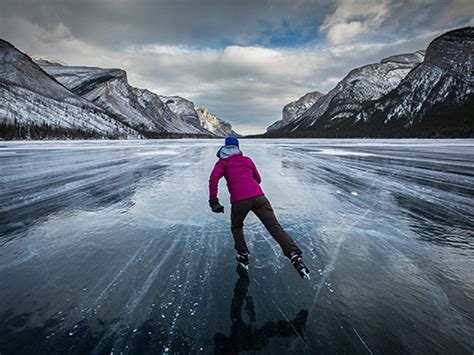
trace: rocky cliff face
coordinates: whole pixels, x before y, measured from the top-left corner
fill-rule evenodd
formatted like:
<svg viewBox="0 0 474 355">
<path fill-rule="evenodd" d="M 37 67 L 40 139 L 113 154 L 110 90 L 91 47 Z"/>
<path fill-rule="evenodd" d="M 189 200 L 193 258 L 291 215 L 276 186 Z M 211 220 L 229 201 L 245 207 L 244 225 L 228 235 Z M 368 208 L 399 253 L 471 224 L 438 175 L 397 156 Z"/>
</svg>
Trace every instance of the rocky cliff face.
<svg viewBox="0 0 474 355">
<path fill-rule="evenodd" d="M 395 135 L 401 135 L 405 133 L 418 136 L 469 136 L 468 132 L 474 133 L 474 105 L 472 69 L 472 51 L 474 47 L 474 27 L 469 27 L 449 32 L 433 40 L 427 48 L 425 60 L 405 77 L 395 90 L 376 101 L 368 105 L 357 115 L 357 119 L 365 124 L 367 133 L 383 125 Z"/>
<path fill-rule="evenodd" d="M 288 104 L 283 108 L 282 113 L 282 119 L 274 123 L 267 128 L 267 132 L 275 131 L 289 124 L 295 120 L 299 117 L 311 107 L 315 104 L 317 100 L 325 95 L 317 91 L 315 91 L 306 94 L 298 99 Z"/>
<path fill-rule="evenodd" d="M 292 122 L 285 128 L 289 131 L 330 127 L 338 124 L 338 122 L 349 119 L 359 112 L 367 102 L 378 99 L 394 89 L 408 73 L 411 70 L 422 62 L 423 58 L 423 51 L 419 51 L 411 54 L 398 55 L 386 58 L 377 63 L 364 66 L 353 70 L 344 78 L 327 94 L 321 97 L 313 106 Z"/>
<path fill-rule="evenodd" d="M 219 137 L 226 137 L 230 135 L 234 135 L 239 136 L 232 128 L 231 124 L 220 119 L 209 111 L 207 107 L 203 107 L 196 110 L 202 127 Z"/>
<path fill-rule="evenodd" d="M 183 119 L 186 123 L 203 131 L 219 137 L 225 137 L 231 134 L 237 134 L 232 129 L 231 124 L 221 120 L 221 119 L 209 112 L 208 108 L 196 108 L 193 102 L 178 96 L 166 96 L 160 95 L 161 100 L 165 103 L 170 110 Z"/>
<path fill-rule="evenodd" d="M 193 102 L 179 96 L 168 96 L 160 95 L 159 97 L 172 112 L 183 120 L 189 125 L 195 128 L 196 130 L 208 133 L 210 133 L 201 126 L 199 117 Z"/>
<path fill-rule="evenodd" d="M 89 67 L 66 66 L 45 61 L 36 61 L 43 69 L 73 92 L 111 113 L 127 124 L 143 134 L 148 135 L 165 132 L 195 134 L 210 134 L 188 122 L 168 108 L 163 102 L 158 95 L 144 89 L 135 88 L 128 83 L 126 72 L 119 69 L 108 69 Z"/>
<path fill-rule="evenodd" d="M 38 59 L 33 60 L 6 41 L 0 40 L 0 139 L 85 138 L 149 138 L 172 137 L 211 137 L 216 136 L 203 126 L 192 102 L 180 97 L 163 97 L 166 103 L 156 94 L 148 90 L 134 87 L 128 83 L 126 72 L 120 69 L 108 69 L 79 66 L 68 66 L 60 63 Z"/>
<path fill-rule="evenodd" d="M 448 32 L 432 41 L 425 53 L 421 50 L 415 53 L 389 57 L 376 64 L 372 64 L 353 70 L 327 94 L 318 99 L 313 106 L 288 124 L 269 134 L 275 136 L 346 137 L 416 137 L 449 136 L 457 137 L 474 136 L 474 114 L 472 88 L 472 66 L 473 28 L 469 27 Z"/>
<path fill-rule="evenodd" d="M 7 42 L 0 39 L 0 122 L 5 133 L 10 130 L 30 129 L 34 132 L 45 131 L 68 131 L 83 137 L 91 136 L 96 138 L 103 137 L 116 138 L 139 137 L 138 133 L 130 127 L 116 120 L 100 107 L 73 93 L 43 70 L 26 55 Z"/>
</svg>

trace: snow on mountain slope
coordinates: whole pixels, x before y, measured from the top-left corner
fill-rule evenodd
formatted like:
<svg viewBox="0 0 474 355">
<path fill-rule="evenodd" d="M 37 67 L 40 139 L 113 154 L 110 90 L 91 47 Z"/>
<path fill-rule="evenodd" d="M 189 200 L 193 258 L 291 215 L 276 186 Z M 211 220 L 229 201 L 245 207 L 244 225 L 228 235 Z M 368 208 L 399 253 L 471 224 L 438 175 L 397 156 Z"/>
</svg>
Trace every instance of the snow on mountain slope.
<svg viewBox="0 0 474 355">
<path fill-rule="evenodd" d="M 26 55 L 4 40 L 0 40 L 0 122 L 7 125 L 16 125 L 23 127 L 31 125 L 43 126 L 47 125 L 48 127 L 88 131 L 96 136 L 119 137 L 123 138 L 130 137 L 138 137 L 137 132 L 117 121 L 97 106 L 81 97 L 71 92 L 39 67 Z"/>
<path fill-rule="evenodd" d="M 334 89 L 314 103 L 312 107 L 295 120 L 278 130 L 266 133 L 273 136 L 325 137 L 474 137 L 474 103 L 472 69 L 472 50 L 474 46 L 474 27 L 465 27 L 445 33 L 432 41 L 425 52 L 419 51 L 415 53 L 389 57 L 376 64 L 369 65 L 352 70 Z"/>
<path fill-rule="evenodd" d="M 33 63 L 31 59 L 8 42 L 0 39 L 0 79 L 2 82 L 29 90 L 33 92 L 59 100 L 69 99 L 72 103 L 74 101 L 81 102 L 79 98 L 57 82 L 39 67 Z"/>
<path fill-rule="evenodd" d="M 166 132 L 192 134 L 208 134 L 210 133 L 192 124 L 173 112 L 162 101 L 158 95 L 148 90 L 133 87 L 128 83 L 126 72 L 120 69 L 106 69 L 91 67 L 82 67 L 66 66 L 56 63 L 44 61 L 37 61 L 43 69 L 72 91 L 115 115 L 135 129 L 145 134 L 161 133 Z"/>
<path fill-rule="evenodd" d="M 210 132 L 220 137 L 226 137 L 230 135 L 234 135 L 239 136 L 232 128 L 231 124 L 220 119 L 209 111 L 205 106 L 200 108 L 196 109 L 200 122 L 201 126 Z"/>
<path fill-rule="evenodd" d="M 45 71 L 75 94 L 82 95 L 92 90 L 97 86 L 98 82 L 104 82 L 115 79 L 126 78 L 126 72 L 120 69 L 106 69 L 94 67 L 78 66 L 69 66 L 58 62 L 45 60 L 40 58 L 35 58 L 34 62 L 40 66 Z"/>
<path fill-rule="evenodd" d="M 454 128 L 454 121 L 463 124 L 461 120 L 472 128 L 474 124 L 474 105 L 472 67 L 472 51 L 474 47 L 474 27 L 467 27 L 446 33 L 432 41 L 427 49 L 424 62 L 407 75 L 393 92 L 370 105 L 358 114 L 357 118 L 367 122 L 374 121 L 383 121 L 383 124 L 392 126 L 397 125 L 406 129 L 416 125 L 431 126 L 425 128 L 441 130 Z"/>
<path fill-rule="evenodd" d="M 267 128 L 267 133 L 276 130 L 287 125 L 296 119 L 316 103 L 316 101 L 325 95 L 317 91 L 316 91 L 305 94 L 297 100 L 293 101 L 285 106 L 282 111 L 282 119 L 274 123 Z"/>
<path fill-rule="evenodd" d="M 405 54 L 393 56 L 386 58 L 377 63 L 368 65 L 354 69 L 343 79 L 327 94 L 323 96 L 310 108 L 288 126 L 282 129 L 292 131 L 318 127 L 330 126 L 335 124 L 339 121 L 353 116 L 360 111 L 366 102 L 378 99 L 395 88 L 400 82 L 411 70 L 422 62 L 424 55 L 424 51 L 419 51 L 411 54 Z M 323 117 L 325 118 L 321 122 L 317 122 Z"/>
<path fill-rule="evenodd" d="M 160 98 L 166 105 L 170 110 L 185 121 L 189 125 L 202 132 L 210 132 L 201 125 L 201 122 L 193 102 L 179 96 L 169 96 L 159 95 Z"/>
</svg>

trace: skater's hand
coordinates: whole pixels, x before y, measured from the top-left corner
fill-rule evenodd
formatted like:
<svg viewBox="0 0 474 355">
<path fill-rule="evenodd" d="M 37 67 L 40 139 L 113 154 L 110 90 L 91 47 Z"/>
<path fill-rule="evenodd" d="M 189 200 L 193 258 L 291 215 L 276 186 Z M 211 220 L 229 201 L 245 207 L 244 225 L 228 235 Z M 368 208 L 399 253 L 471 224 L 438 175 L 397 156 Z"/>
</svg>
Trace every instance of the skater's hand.
<svg viewBox="0 0 474 355">
<path fill-rule="evenodd" d="M 209 204 L 211 208 L 214 213 L 224 213 L 224 206 L 223 206 L 220 204 L 218 199 L 217 198 L 213 200 L 209 200 Z"/>
<path fill-rule="evenodd" d="M 224 213 L 224 206 L 223 206 L 218 203 L 218 204 L 212 207 L 211 208 L 213 212 L 218 213 Z"/>
</svg>

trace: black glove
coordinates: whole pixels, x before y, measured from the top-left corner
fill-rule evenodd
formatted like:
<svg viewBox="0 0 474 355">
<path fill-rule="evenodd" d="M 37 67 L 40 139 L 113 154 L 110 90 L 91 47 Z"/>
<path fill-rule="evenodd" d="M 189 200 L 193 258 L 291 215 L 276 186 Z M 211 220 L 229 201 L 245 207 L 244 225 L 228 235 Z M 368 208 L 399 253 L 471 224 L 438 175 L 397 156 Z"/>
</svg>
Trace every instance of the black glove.
<svg viewBox="0 0 474 355">
<path fill-rule="evenodd" d="M 217 198 L 213 200 L 209 200 L 209 204 L 213 212 L 218 213 L 224 213 L 224 206 L 223 206 L 220 204 L 218 199 Z"/>
</svg>

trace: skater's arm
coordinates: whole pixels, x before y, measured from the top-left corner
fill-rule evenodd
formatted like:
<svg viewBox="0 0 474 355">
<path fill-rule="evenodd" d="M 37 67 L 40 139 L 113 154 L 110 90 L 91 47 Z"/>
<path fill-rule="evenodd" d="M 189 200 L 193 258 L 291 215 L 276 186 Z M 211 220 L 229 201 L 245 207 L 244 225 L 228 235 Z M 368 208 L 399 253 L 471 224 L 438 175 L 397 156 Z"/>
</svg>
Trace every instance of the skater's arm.
<svg viewBox="0 0 474 355">
<path fill-rule="evenodd" d="M 252 169 L 253 177 L 258 184 L 262 183 L 261 182 L 261 177 L 258 171 L 256 166 L 252 160 L 249 161 L 251 161 L 251 165 Z"/>
<path fill-rule="evenodd" d="M 219 180 L 221 179 L 224 174 L 224 167 L 223 165 L 219 160 L 215 165 L 211 173 L 209 180 L 209 200 L 211 201 L 216 199 L 217 197 Z"/>
</svg>

